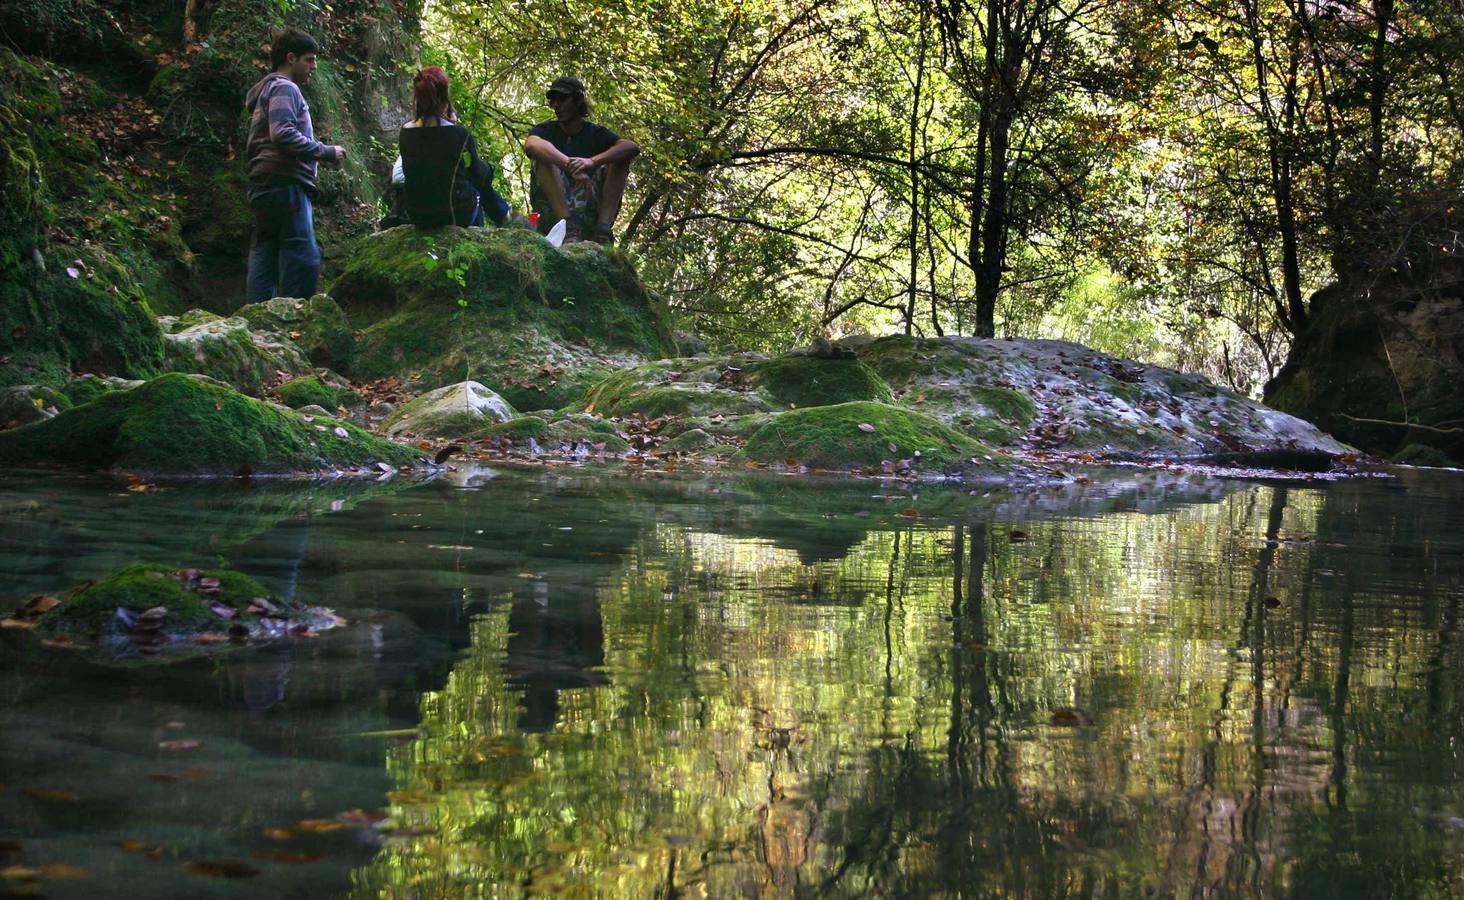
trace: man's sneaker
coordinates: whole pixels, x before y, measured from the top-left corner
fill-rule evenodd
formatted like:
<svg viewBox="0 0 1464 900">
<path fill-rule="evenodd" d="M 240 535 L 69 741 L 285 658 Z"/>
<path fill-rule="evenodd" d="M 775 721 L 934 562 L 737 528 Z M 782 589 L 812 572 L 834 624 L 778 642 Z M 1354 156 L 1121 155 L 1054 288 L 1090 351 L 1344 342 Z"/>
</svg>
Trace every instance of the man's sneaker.
<svg viewBox="0 0 1464 900">
<path fill-rule="evenodd" d="M 599 244 L 612 247 L 615 243 L 615 238 L 611 227 L 603 224 L 597 225 L 593 234 L 590 239 Z"/>
</svg>

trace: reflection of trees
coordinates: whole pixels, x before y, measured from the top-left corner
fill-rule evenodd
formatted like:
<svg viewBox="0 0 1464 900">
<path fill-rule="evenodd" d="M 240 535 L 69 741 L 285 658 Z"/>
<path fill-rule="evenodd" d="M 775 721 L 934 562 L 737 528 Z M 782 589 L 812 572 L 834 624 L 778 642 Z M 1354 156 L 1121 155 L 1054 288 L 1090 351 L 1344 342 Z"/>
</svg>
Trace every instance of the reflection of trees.
<svg viewBox="0 0 1464 900">
<path fill-rule="evenodd" d="M 510 664 L 520 610 L 501 602 L 475 621 L 472 646 L 443 689 L 424 698 L 422 737 L 394 758 L 396 826 L 428 833 L 397 839 L 360 878 L 364 893 L 392 884 L 392 896 L 598 893 L 621 896 L 923 895 L 945 891 L 987 896 L 1281 894 L 1328 886 L 1338 894 L 1413 893 L 1462 861 L 1443 821 L 1458 800 L 1451 744 L 1464 736 L 1458 704 L 1458 568 L 1430 549 L 1424 578 L 1399 578 L 1385 548 L 1432 534 L 1402 496 L 1383 527 L 1352 515 L 1347 492 L 1253 488 L 1209 505 L 1090 518 L 1036 518 L 1018 523 L 973 519 L 940 528 L 875 523 L 848 555 L 829 560 L 810 533 L 789 550 L 749 535 L 745 517 L 733 537 L 670 523 L 644 532 L 588 594 L 567 593 L 565 602 L 599 605 L 604 675 L 558 692 L 553 722 L 541 733 L 522 726 L 525 682 Z"/>
</svg>

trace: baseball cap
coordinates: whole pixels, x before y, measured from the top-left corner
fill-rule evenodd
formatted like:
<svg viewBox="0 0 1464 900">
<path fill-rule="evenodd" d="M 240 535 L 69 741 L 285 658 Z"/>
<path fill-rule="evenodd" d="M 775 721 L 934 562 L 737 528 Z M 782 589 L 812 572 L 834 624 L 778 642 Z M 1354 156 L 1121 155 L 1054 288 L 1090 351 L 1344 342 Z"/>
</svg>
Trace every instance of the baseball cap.
<svg viewBox="0 0 1464 900">
<path fill-rule="evenodd" d="M 586 90 L 582 80 L 572 76 L 561 76 L 553 80 L 546 93 L 556 93 L 582 96 L 586 95 Z"/>
</svg>

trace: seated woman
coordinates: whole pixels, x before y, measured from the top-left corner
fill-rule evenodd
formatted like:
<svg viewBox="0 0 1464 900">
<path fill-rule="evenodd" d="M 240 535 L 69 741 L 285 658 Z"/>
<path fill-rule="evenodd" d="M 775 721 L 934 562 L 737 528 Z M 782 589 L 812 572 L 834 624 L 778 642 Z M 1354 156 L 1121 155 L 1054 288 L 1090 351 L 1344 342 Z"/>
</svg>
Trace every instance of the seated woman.
<svg viewBox="0 0 1464 900">
<path fill-rule="evenodd" d="M 467 128 L 457 123 L 449 92 L 450 80 L 442 69 L 434 66 L 421 69 L 414 78 L 415 119 L 402 127 L 399 140 L 402 170 L 405 181 L 405 212 L 411 223 L 420 227 L 432 227 L 444 225 L 482 226 L 484 217 L 480 196 L 497 196 L 492 189 L 493 170 L 478 156 L 476 140 Z"/>
</svg>

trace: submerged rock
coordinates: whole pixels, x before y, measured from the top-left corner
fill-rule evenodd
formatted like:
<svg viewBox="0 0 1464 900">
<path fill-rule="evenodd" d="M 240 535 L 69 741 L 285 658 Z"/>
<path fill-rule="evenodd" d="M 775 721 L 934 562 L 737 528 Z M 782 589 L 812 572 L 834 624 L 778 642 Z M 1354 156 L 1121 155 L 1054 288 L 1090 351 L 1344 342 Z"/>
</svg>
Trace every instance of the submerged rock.
<svg viewBox="0 0 1464 900">
<path fill-rule="evenodd" d="M 152 563 L 127 565 L 102 579 L 79 588 L 63 601 L 52 597 L 36 597 L 5 620 L 18 630 L 34 628 L 52 646 L 95 650 L 111 660 L 171 659 L 196 653 L 209 646 L 241 646 L 251 641 L 295 635 L 314 636 L 315 632 L 345 624 L 333 611 L 279 598 L 253 578 L 232 569 L 205 570 Z"/>
<path fill-rule="evenodd" d="M 0 465 L 62 465 L 179 476 L 222 474 L 324 472 L 342 467 L 384 464 L 393 467 L 417 464 L 417 452 L 372 435 L 351 424 L 332 419 L 311 420 L 201 379 L 175 373 L 161 376 L 135 389 L 111 393 L 45 421 L 0 433 Z"/>
<path fill-rule="evenodd" d="M 467 381 L 430 391 L 397 409 L 382 423 L 386 433 L 393 436 L 406 433 L 427 437 L 459 437 L 483 431 L 484 424 L 507 421 L 517 417 L 516 411 L 498 394 L 476 381 Z"/>
<path fill-rule="evenodd" d="M 444 229 L 428 232 L 402 226 L 360 240 L 330 292 L 354 320 L 367 323 L 347 374 L 360 379 L 395 377 L 419 386 L 432 387 L 473 379 L 496 391 L 515 407 L 526 409 L 556 408 L 578 400 L 585 390 L 618 368 L 675 351 L 663 314 L 622 254 L 590 244 L 572 244 L 559 251 L 527 229 Z"/>
</svg>

